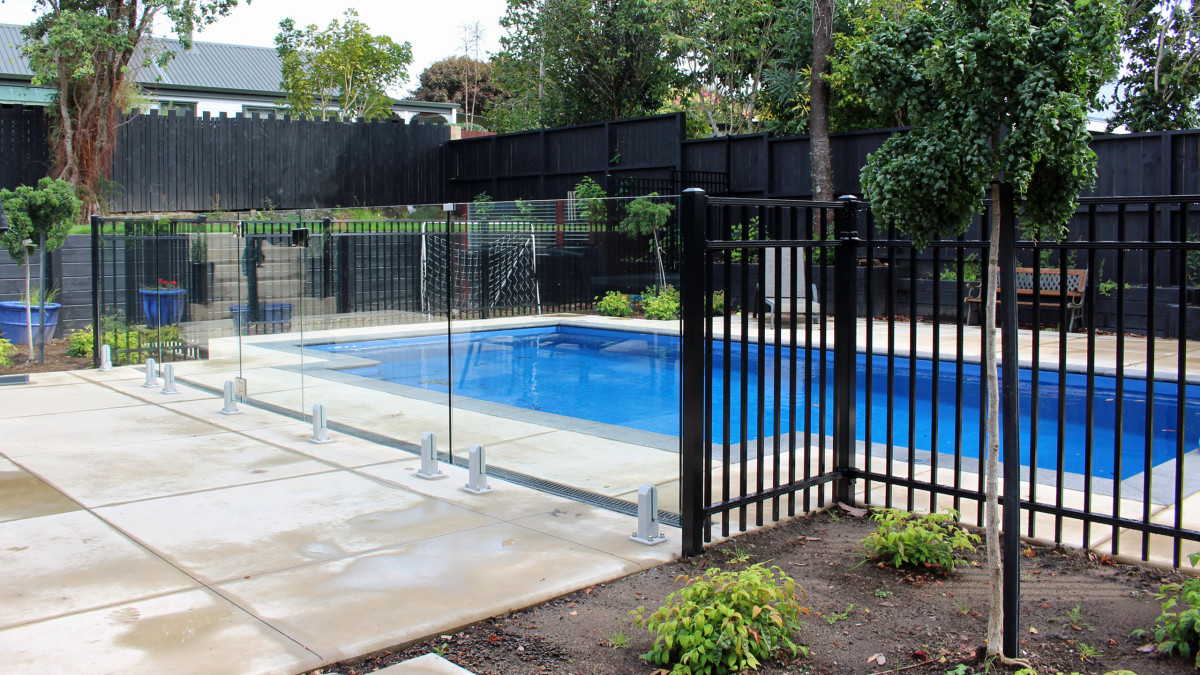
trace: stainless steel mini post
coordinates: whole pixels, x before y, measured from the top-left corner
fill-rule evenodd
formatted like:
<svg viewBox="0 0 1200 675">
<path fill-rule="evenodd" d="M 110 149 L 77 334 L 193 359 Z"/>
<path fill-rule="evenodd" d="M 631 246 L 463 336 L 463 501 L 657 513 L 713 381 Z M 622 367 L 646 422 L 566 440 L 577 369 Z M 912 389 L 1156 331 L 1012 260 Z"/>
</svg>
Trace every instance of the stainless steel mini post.
<svg viewBox="0 0 1200 675">
<path fill-rule="evenodd" d="M 321 444 L 332 442 L 327 426 L 327 421 L 325 408 L 323 404 L 318 403 L 313 406 L 312 420 L 313 428 L 312 436 L 309 438 L 310 442 Z"/>
<path fill-rule="evenodd" d="M 101 362 L 99 368 L 100 372 L 107 372 L 113 370 L 113 366 L 111 358 L 111 346 L 106 344 L 100 347 Z"/>
<path fill-rule="evenodd" d="M 651 485 L 642 485 L 638 492 L 638 530 L 631 536 L 632 540 L 648 545 L 655 545 L 664 542 L 667 538 L 659 532 L 658 505 L 657 487 Z"/>
<path fill-rule="evenodd" d="M 480 494 L 492 491 L 487 482 L 487 478 L 484 447 L 479 444 L 473 444 L 469 450 L 469 479 L 467 484 L 460 489 L 475 494 Z"/>
<path fill-rule="evenodd" d="M 224 407 L 220 412 L 227 415 L 240 414 L 241 412 L 237 407 L 234 395 L 234 382 L 231 380 L 225 380 L 223 388 L 223 396 Z"/>
<path fill-rule="evenodd" d="M 436 436 L 431 432 L 424 432 L 421 438 L 421 469 L 414 474 L 422 479 L 432 480 L 445 478 L 448 476 L 439 470 L 438 465 Z"/>
<path fill-rule="evenodd" d="M 147 358 L 145 364 L 145 373 L 146 371 L 145 381 L 142 387 L 149 388 L 155 388 L 159 386 L 156 371 L 156 361 L 152 358 Z"/>
<path fill-rule="evenodd" d="M 163 394 L 172 395 L 181 393 L 176 389 L 173 368 L 173 364 L 167 364 L 163 366 L 163 386 L 161 392 Z"/>
</svg>

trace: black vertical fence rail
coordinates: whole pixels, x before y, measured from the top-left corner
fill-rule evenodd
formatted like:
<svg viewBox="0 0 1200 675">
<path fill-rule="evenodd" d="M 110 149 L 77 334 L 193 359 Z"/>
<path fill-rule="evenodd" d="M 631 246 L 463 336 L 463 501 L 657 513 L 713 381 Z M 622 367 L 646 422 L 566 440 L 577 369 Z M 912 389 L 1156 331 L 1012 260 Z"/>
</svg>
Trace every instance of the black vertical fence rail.
<svg viewBox="0 0 1200 675">
<path fill-rule="evenodd" d="M 953 505 L 967 522 L 984 524 L 986 396 L 981 335 L 991 203 L 962 236 L 916 249 L 892 228 L 872 221 L 866 204 L 718 198 L 689 190 L 681 212 L 684 361 L 682 488 L 685 553 L 698 552 L 718 525 L 722 536 L 760 522 L 838 501 L 929 509 Z M 1027 239 L 1007 208 L 1002 210 L 999 295 L 1002 491 L 1008 653 L 1016 653 L 1019 534 L 1146 559 L 1157 556 L 1178 567 L 1200 544 L 1185 501 L 1198 487 L 1183 469 L 1200 457 L 1200 379 L 1186 356 L 1190 342 L 1200 337 L 1200 196 L 1084 198 L 1062 238 Z"/>
</svg>

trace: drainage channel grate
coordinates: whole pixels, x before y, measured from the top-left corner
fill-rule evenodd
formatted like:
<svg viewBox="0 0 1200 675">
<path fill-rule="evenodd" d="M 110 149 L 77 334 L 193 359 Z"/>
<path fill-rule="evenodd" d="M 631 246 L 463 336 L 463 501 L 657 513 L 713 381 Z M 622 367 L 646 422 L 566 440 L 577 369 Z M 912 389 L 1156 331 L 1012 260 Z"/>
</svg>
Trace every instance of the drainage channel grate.
<svg viewBox="0 0 1200 675">
<path fill-rule="evenodd" d="M 524 473 L 498 467 L 488 466 L 487 471 L 488 476 L 526 487 L 595 506 L 633 517 L 637 517 L 637 505 L 631 502 L 591 492 Z M 364 440 L 400 450 L 419 456 L 421 446 L 341 423 L 328 422 L 329 429 Z M 288 417 L 311 423 L 311 417 L 277 405 L 259 401 L 244 400 L 239 403 Z M 682 526 L 680 514 L 659 510 L 659 523 L 678 528 Z M 461 455 L 451 460 L 447 452 L 438 452 L 439 460 L 461 468 L 468 468 L 468 459 Z M 222 394 L 220 389 L 187 380 L 176 378 L 178 382 L 215 394 Z"/>
</svg>

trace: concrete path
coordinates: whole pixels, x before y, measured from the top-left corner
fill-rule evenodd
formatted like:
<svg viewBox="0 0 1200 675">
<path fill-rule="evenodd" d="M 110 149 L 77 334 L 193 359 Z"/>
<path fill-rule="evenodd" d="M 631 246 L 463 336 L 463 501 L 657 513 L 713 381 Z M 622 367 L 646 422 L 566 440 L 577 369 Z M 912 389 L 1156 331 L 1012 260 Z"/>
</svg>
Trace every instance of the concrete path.
<svg viewBox="0 0 1200 675">
<path fill-rule="evenodd" d="M 32 385 L 0 387 L 0 596 L 0 653 L 6 673 L 293 673 L 439 633 L 666 561 L 679 552 L 677 530 L 664 546 L 646 547 L 629 540 L 635 519 L 492 479 L 493 492 L 477 496 L 461 491 L 466 472 L 443 464 L 447 480 L 425 481 L 413 476 L 419 462 L 410 453 L 334 433 L 333 444 L 310 444 L 311 428 L 294 420 L 242 405 L 243 415 L 222 416 L 220 399 L 182 384 L 176 396 L 145 388 L 141 371 L 123 367 L 109 373 L 90 371 L 34 375 Z"/>
</svg>

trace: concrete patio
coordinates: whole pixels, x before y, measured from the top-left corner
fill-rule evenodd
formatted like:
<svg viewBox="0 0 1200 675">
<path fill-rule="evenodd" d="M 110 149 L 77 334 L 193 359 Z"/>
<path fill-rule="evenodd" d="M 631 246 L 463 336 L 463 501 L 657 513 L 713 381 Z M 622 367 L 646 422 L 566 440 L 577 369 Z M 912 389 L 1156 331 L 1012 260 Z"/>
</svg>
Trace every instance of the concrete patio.
<svg viewBox="0 0 1200 675">
<path fill-rule="evenodd" d="M 183 385 L 177 396 L 144 387 L 141 369 L 121 368 L 111 372 L 87 371 L 34 375 L 31 385 L 0 387 L 0 604 L 0 648 L 7 673 L 293 673 L 436 634 L 666 561 L 679 552 L 677 530 L 666 545 L 649 547 L 629 541 L 635 519 L 491 478 L 493 492 L 478 496 L 461 491 L 466 471 L 442 464 L 447 480 L 426 481 L 413 477 L 419 460 L 408 452 L 335 433 L 333 444 L 310 444 L 311 426 L 243 404 L 241 415 L 220 415 L 221 401 L 210 393 Z"/>
</svg>

